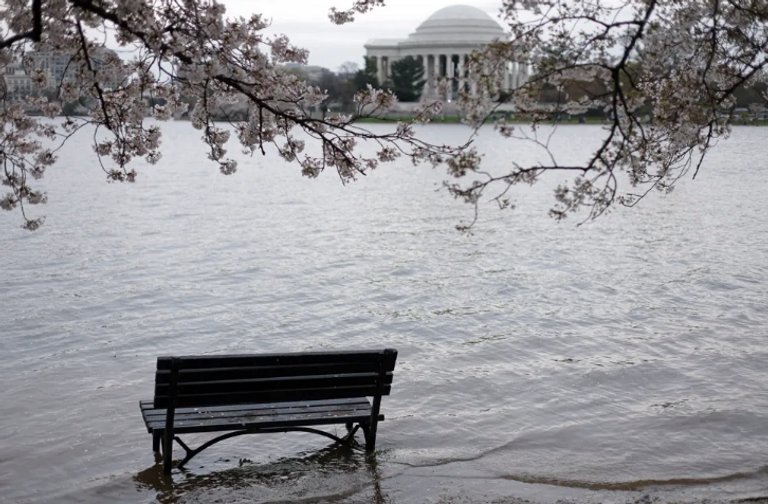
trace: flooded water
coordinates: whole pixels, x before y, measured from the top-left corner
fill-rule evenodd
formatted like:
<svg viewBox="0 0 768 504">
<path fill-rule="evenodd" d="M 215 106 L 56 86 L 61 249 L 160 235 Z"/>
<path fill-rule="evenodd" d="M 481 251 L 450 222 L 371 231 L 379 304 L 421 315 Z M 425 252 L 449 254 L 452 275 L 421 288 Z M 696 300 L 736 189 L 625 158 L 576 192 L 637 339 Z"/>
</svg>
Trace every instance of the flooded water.
<svg viewBox="0 0 768 504">
<path fill-rule="evenodd" d="M 312 182 L 275 157 L 243 158 L 239 174 L 224 178 L 210 164 L 189 123 L 166 124 L 165 157 L 157 167 L 141 167 L 137 184 L 106 184 L 84 135 L 73 140 L 44 181 L 49 195 L 46 226 L 34 233 L 22 231 L 17 214 L 0 218 L 0 300 L 0 501 L 17 503 L 252 502 L 482 502 L 514 496 L 544 502 L 560 500 L 622 502 L 643 498 L 680 501 L 707 498 L 747 498 L 768 496 L 768 203 L 768 129 L 742 128 L 715 149 L 697 181 L 685 180 L 671 197 L 650 196 L 641 206 L 577 227 L 577 219 L 557 225 L 546 216 L 554 180 L 516 192 L 517 211 L 501 213 L 487 204 L 472 237 L 456 233 L 453 226 L 472 217 L 470 209 L 438 190 L 442 174 L 401 161 L 344 188 L 332 172 Z M 329 447 L 324 438 L 302 434 L 239 437 L 205 451 L 171 481 L 160 475 L 137 403 L 151 397 L 157 355 L 273 352 L 395 347 L 399 353 L 392 395 L 385 399 L 376 457 L 366 458 L 360 448 Z M 505 142 L 486 131 L 477 141 L 492 169 L 514 159 L 540 157 L 531 144 Z M 553 148 L 565 156 L 584 156 L 600 138 L 600 126 L 563 126 Z M 467 138 L 464 127 L 435 125 L 421 130 L 425 136 L 449 143 Z"/>
</svg>

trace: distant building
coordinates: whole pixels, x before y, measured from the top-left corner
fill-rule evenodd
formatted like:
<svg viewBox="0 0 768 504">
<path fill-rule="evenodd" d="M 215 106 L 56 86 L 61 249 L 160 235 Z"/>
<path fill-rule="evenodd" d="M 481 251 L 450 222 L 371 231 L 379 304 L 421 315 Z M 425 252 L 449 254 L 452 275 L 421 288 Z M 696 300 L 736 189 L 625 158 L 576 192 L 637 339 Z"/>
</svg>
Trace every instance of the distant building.
<svg viewBox="0 0 768 504">
<path fill-rule="evenodd" d="M 35 89 L 35 87 L 31 80 L 27 75 L 23 65 L 17 62 L 14 62 L 7 65 L 4 69 L 3 76 L 5 81 L 6 91 L 9 96 L 24 96 L 32 93 Z"/>
<path fill-rule="evenodd" d="M 314 65 L 303 65 L 296 63 L 286 63 L 283 67 L 291 71 L 294 71 L 300 74 L 305 78 L 307 82 L 319 82 L 323 72 L 328 70 L 323 67 Z"/>
<path fill-rule="evenodd" d="M 459 90 L 477 91 L 466 87 L 466 71 L 468 59 L 471 52 L 495 40 L 507 40 L 508 36 L 500 25 L 484 11 L 474 7 L 463 5 L 454 5 L 436 11 L 405 39 L 370 39 L 365 45 L 367 56 L 375 61 L 379 83 L 389 80 L 391 64 L 401 58 L 411 56 L 422 62 L 425 72 L 425 96 L 437 97 L 437 90 L 434 85 L 435 79 L 443 77 L 449 79 L 453 86 L 446 91 L 446 100 L 455 98 Z M 501 76 L 503 83 L 503 90 L 510 90 L 521 86 L 527 81 L 529 73 L 528 66 L 511 62 Z"/>
<path fill-rule="evenodd" d="M 74 67 L 70 63 L 73 55 L 69 52 L 63 51 L 40 51 L 30 55 L 36 65 L 40 68 L 47 74 L 48 80 L 47 88 L 50 90 L 55 90 L 59 88 L 62 82 L 71 81 L 74 77 Z M 120 59 L 116 52 L 110 49 L 103 47 L 99 47 L 94 53 L 89 55 L 92 66 L 97 70 L 106 65 L 111 60 Z M 126 75 L 116 71 L 114 74 L 108 75 L 106 80 L 103 81 L 103 86 L 107 89 L 114 89 L 124 84 Z"/>
<path fill-rule="evenodd" d="M 28 54 L 34 65 L 46 74 L 47 80 L 45 91 L 58 91 L 61 83 L 74 79 L 74 69 L 70 62 L 72 57 L 72 53 L 61 51 L 41 51 Z M 17 61 L 9 64 L 2 69 L 7 95 L 19 97 L 38 93 L 42 90 L 37 88 L 28 75 L 24 64 Z M 99 69 L 106 65 L 112 58 L 120 59 L 116 52 L 106 48 L 99 48 L 91 57 L 91 62 L 94 69 Z M 125 84 L 128 76 L 121 72 L 114 72 L 101 77 L 107 77 L 101 81 L 104 89 L 115 89 Z"/>
</svg>

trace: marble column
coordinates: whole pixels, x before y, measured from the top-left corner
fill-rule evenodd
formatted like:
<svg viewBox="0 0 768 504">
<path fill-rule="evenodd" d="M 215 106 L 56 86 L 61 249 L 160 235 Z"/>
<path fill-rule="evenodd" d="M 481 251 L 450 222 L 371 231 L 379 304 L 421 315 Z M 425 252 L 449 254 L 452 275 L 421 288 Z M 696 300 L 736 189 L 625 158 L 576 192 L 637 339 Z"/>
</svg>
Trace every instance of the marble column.
<svg viewBox="0 0 768 504">
<path fill-rule="evenodd" d="M 383 82 L 383 73 L 382 60 L 381 56 L 371 56 L 376 59 L 375 60 L 376 70 L 376 77 L 378 81 L 380 86 Z"/>
<path fill-rule="evenodd" d="M 519 78 L 519 65 L 517 62 L 513 62 L 511 66 L 512 81 L 512 85 L 513 89 L 520 87 Z"/>
<path fill-rule="evenodd" d="M 383 57 L 381 58 L 382 62 L 382 72 L 383 80 L 379 82 L 382 83 L 389 79 L 389 69 L 390 71 L 389 64 L 389 58 L 387 57 Z"/>
<path fill-rule="evenodd" d="M 448 65 L 447 58 L 449 57 L 444 54 L 438 54 L 437 59 L 437 80 L 439 81 L 436 89 L 437 95 L 441 100 L 445 101 L 445 77 L 448 72 Z M 446 62 L 445 66 L 443 66 L 443 60 L 447 61 Z"/>
<path fill-rule="evenodd" d="M 422 87 L 421 96 L 423 97 L 428 94 L 428 84 L 427 71 L 428 55 L 420 54 L 414 57 L 421 63 L 423 71 L 423 77 L 424 83 Z"/>
<path fill-rule="evenodd" d="M 431 98 L 434 93 L 433 93 L 435 82 L 434 84 L 435 76 L 435 62 L 436 56 L 433 54 L 427 54 L 426 59 L 426 66 L 425 73 L 427 92 L 427 96 Z"/>
<path fill-rule="evenodd" d="M 491 66 L 489 63 L 484 64 L 483 74 L 487 79 L 487 83 L 484 85 L 482 85 L 480 91 L 484 97 L 489 97 L 490 93 L 491 85 L 493 81 L 493 74 Z"/>
<path fill-rule="evenodd" d="M 465 66 L 466 60 L 466 54 L 459 54 L 458 69 L 458 89 L 459 93 L 464 92 L 466 72 Z"/>
</svg>

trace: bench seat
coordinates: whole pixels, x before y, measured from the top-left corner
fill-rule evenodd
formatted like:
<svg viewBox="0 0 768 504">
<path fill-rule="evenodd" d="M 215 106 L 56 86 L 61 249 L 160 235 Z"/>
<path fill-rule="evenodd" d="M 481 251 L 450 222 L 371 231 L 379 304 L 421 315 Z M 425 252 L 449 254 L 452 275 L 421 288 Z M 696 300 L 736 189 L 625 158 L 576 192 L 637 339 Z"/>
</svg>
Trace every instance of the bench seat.
<svg viewBox="0 0 768 504">
<path fill-rule="evenodd" d="M 247 429 L 271 429 L 285 427 L 310 426 L 367 422 L 371 417 L 372 405 L 366 397 L 357 398 L 253 404 L 188 408 L 179 408 L 175 410 L 174 425 L 174 433 L 186 433 L 215 432 L 224 430 Z M 152 400 L 140 401 L 140 408 L 148 432 L 161 435 L 166 426 L 167 408 L 154 408 Z M 379 414 L 378 421 L 384 421 L 384 414 Z"/>
</svg>

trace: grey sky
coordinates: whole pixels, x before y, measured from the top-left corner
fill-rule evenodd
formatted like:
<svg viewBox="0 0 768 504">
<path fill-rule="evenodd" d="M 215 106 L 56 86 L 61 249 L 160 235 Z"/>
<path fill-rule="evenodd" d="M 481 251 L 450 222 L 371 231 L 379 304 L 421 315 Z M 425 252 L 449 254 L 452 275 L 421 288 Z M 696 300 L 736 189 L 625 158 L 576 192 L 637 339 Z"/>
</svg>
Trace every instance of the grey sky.
<svg viewBox="0 0 768 504">
<path fill-rule="evenodd" d="M 229 15 L 249 15 L 255 12 L 261 13 L 272 19 L 271 33 L 285 33 L 293 43 L 310 50 L 309 64 L 324 66 L 335 71 L 343 62 L 352 61 L 361 66 L 364 53 L 363 44 L 370 38 L 394 38 L 405 37 L 430 15 L 439 9 L 454 4 L 470 5 L 482 9 L 496 19 L 501 3 L 497 0 L 387 0 L 387 6 L 358 17 L 354 23 L 342 26 L 333 25 L 327 18 L 329 7 L 348 8 L 354 0 L 264 0 L 255 2 L 251 0 L 222 0 L 227 6 Z"/>
</svg>

